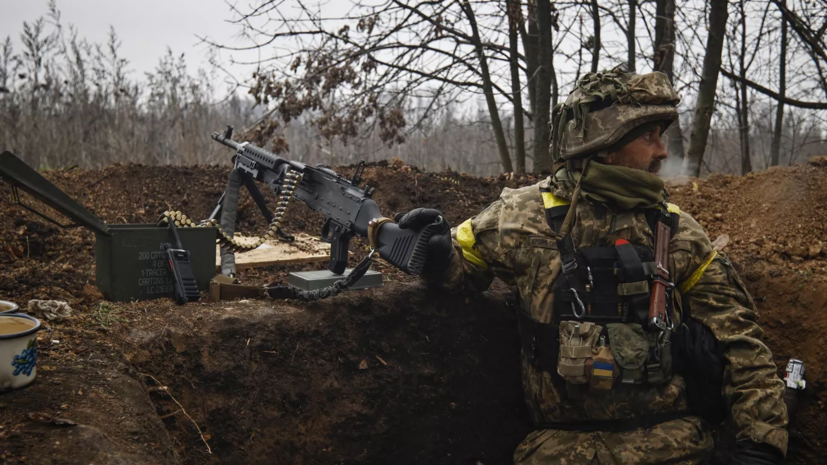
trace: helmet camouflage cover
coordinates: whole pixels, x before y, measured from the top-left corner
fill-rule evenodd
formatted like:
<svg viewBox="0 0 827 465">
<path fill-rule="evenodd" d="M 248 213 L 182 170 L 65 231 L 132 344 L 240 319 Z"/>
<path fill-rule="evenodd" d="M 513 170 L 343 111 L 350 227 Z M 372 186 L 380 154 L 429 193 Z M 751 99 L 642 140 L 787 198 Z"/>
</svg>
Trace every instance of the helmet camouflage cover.
<svg viewBox="0 0 827 465">
<path fill-rule="evenodd" d="M 553 159 L 571 160 L 587 155 L 604 153 L 632 130 L 640 125 L 652 122 L 664 122 L 661 131 L 678 118 L 677 108 L 680 98 L 664 73 L 656 72 L 638 75 L 615 68 L 601 73 L 589 73 L 578 80 L 573 91 L 569 95 L 565 103 L 556 105 L 553 113 L 551 127 L 552 139 L 551 150 Z"/>
</svg>

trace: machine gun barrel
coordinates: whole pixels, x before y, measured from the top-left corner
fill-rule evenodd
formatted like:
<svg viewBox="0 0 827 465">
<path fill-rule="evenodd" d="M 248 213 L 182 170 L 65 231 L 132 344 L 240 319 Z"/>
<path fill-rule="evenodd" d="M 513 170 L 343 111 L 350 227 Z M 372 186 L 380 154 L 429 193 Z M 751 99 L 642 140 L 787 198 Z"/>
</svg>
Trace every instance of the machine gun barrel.
<svg viewBox="0 0 827 465">
<path fill-rule="evenodd" d="M 260 167 L 270 170 L 276 170 L 282 165 L 287 165 L 295 170 L 303 172 L 307 167 L 305 164 L 284 159 L 273 153 L 267 150 L 245 142 L 239 143 L 232 140 L 233 129 L 232 126 L 228 126 L 224 134 L 216 132 L 212 133 L 212 138 L 216 141 L 235 150 L 236 154 L 247 159 L 245 164 L 251 171 Z"/>
<path fill-rule="evenodd" d="M 222 134 L 218 132 L 212 132 L 212 139 L 216 141 L 237 151 L 241 150 L 242 145 L 235 141 L 231 139 L 232 133 L 231 130 L 229 136 Z"/>
</svg>

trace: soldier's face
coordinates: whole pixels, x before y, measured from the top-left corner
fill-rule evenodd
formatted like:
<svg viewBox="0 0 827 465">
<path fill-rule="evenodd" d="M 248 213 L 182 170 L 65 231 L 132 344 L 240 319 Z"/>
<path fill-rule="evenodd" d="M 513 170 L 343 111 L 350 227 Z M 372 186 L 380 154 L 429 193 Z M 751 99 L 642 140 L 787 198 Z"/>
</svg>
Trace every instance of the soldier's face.
<svg viewBox="0 0 827 465">
<path fill-rule="evenodd" d="M 616 152 L 610 152 L 607 156 L 605 163 L 612 165 L 622 166 L 637 169 L 648 171 L 654 174 L 658 174 L 661 168 L 662 162 L 667 158 L 668 154 L 663 142 L 660 137 L 660 127 L 657 126 L 626 145 Z"/>
</svg>

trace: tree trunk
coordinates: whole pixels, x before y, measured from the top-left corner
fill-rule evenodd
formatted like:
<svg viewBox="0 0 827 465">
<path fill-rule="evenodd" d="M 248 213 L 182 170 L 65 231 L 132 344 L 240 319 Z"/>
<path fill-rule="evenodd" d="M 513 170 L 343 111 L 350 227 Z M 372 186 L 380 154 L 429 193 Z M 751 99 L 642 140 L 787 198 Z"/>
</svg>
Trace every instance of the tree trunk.
<svg viewBox="0 0 827 465">
<path fill-rule="evenodd" d="M 728 14 L 728 0 L 710 0 L 709 30 L 699 88 L 687 155 L 684 165 L 684 171 L 691 176 L 699 176 L 709 132 L 711 119 L 713 112 L 717 83 L 721 65 L 721 57 Z"/>
<path fill-rule="evenodd" d="M 741 153 L 741 174 L 744 175 L 752 171 L 749 140 L 750 127 L 749 120 L 749 99 L 747 86 L 742 83 L 739 87 L 741 96 L 740 101 L 739 129 Z M 741 78 L 746 80 L 746 44 L 747 40 L 746 29 L 746 21 L 744 5 L 744 0 L 740 0 L 739 4 L 741 35 L 741 44 L 739 60 L 739 69 Z"/>
<path fill-rule="evenodd" d="M 636 71 L 635 54 L 636 50 L 635 33 L 636 26 L 635 25 L 636 16 L 637 0 L 629 0 L 629 15 L 627 35 L 627 48 L 628 52 L 627 61 L 627 66 L 629 71 Z"/>
<path fill-rule="evenodd" d="M 741 99 L 741 115 L 740 119 L 741 127 L 739 128 L 741 147 L 741 174 L 745 175 L 752 171 L 752 168 L 750 156 L 749 135 L 749 104 L 747 91 L 747 87 L 743 85 L 740 85 Z"/>
<path fill-rule="evenodd" d="M 655 48 L 653 58 L 653 70 L 665 73 L 670 81 L 674 84 L 675 33 L 674 21 L 675 11 L 675 0 L 657 0 L 657 17 L 655 31 Z M 674 122 L 670 125 L 666 133 L 668 137 L 667 148 L 669 156 L 679 160 L 684 158 L 684 145 L 680 117 Z"/>
<path fill-rule="evenodd" d="M 663 4 L 662 36 L 655 52 L 655 56 L 659 57 L 660 61 L 656 64 L 655 69 L 665 74 L 669 78 L 669 82 L 675 84 L 675 74 L 674 70 L 675 62 L 675 0 L 660 0 L 658 7 Z M 668 139 L 666 148 L 670 157 L 682 160 L 684 155 L 683 132 L 681 124 L 680 114 L 677 119 L 670 125 L 666 132 Z M 654 35 L 657 37 L 657 30 Z"/>
<path fill-rule="evenodd" d="M 594 41 L 592 55 L 591 73 L 597 73 L 599 68 L 599 58 L 601 46 L 601 40 L 600 35 L 601 31 L 600 14 L 598 4 L 598 0 L 591 0 L 593 27 L 594 25 L 593 38 Z"/>
<path fill-rule="evenodd" d="M 513 169 L 508 149 L 502 124 L 498 112 L 489 71 L 487 61 L 474 14 L 471 6 L 469 0 L 463 0 L 461 5 L 469 21 L 472 32 L 472 38 L 479 61 L 482 78 L 483 89 L 498 149 L 504 172 L 512 172 Z"/>
<path fill-rule="evenodd" d="M 554 70 L 553 65 L 553 56 L 551 32 L 551 0 L 537 0 L 538 50 L 538 70 L 536 82 L 536 113 L 534 117 L 534 127 L 535 131 L 534 144 L 534 172 L 547 172 L 551 170 L 553 162 L 549 152 L 549 125 L 552 79 Z"/>
<path fill-rule="evenodd" d="M 659 49 L 664 42 L 666 24 L 665 23 L 667 19 L 666 8 L 666 4 L 668 0 L 656 0 L 655 31 L 655 36 L 653 45 L 654 47 L 654 54 L 653 58 L 654 64 L 654 69 L 658 70 L 658 63 L 661 61 L 658 56 Z"/>
<path fill-rule="evenodd" d="M 582 44 L 578 48 L 578 54 L 576 75 L 573 82 L 576 83 L 580 78 L 583 65 L 583 51 L 584 47 Z M 581 13 L 578 17 L 578 37 L 583 38 L 583 16 Z"/>
<path fill-rule="evenodd" d="M 538 63 L 538 34 L 536 0 L 528 0 L 527 5 L 528 14 L 527 18 L 528 30 L 522 21 L 518 21 L 519 30 L 523 44 L 526 66 L 527 89 L 529 97 L 530 110 L 532 115 L 536 115 L 537 111 L 536 104 L 536 74 Z"/>
<path fill-rule="evenodd" d="M 523 114 L 521 95 L 521 89 L 519 76 L 518 55 L 518 25 L 521 21 L 520 6 L 519 0 L 507 0 L 508 17 L 509 25 L 509 42 L 511 81 L 512 95 L 514 110 L 514 125 L 516 174 L 525 174 L 525 148 Z"/>
<path fill-rule="evenodd" d="M 783 101 L 777 101 L 776 117 L 771 145 L 771 166 L 777 166 L 779 163 L 781 138 L 783 125 L 784 109 L 784 105 Z M 787 45 L 787 22 L 782 16 L 781 23 L 781 38 L 779 64 L 779 95 L 784 99 L 786 90 L 786 67 Z"/>
</svg>

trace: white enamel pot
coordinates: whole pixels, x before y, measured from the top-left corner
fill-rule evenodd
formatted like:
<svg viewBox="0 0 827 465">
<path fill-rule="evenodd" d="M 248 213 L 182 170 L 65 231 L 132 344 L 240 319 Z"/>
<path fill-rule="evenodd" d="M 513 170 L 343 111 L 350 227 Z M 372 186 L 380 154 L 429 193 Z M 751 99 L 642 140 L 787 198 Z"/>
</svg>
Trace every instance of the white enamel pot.
<svg viewBox="0 0 827 465">
<path fill-rule="evenodd" d="M 0 334 L 0 390 L 19 389 L 31 383 L 36 378 L 36 365 L 37 333 L 41 328 L 41 321 L 29 315 L 18 313 L 0 313 L 0 327 L 15 326 L 15 332 Z"/>
<path fill-rule="evenodd" d="M 0 300 L 0 313 L 13 313 L 17 312 L 18 308 L 18 307 L 15 303 L 8 301 Z"/>
</svg>

